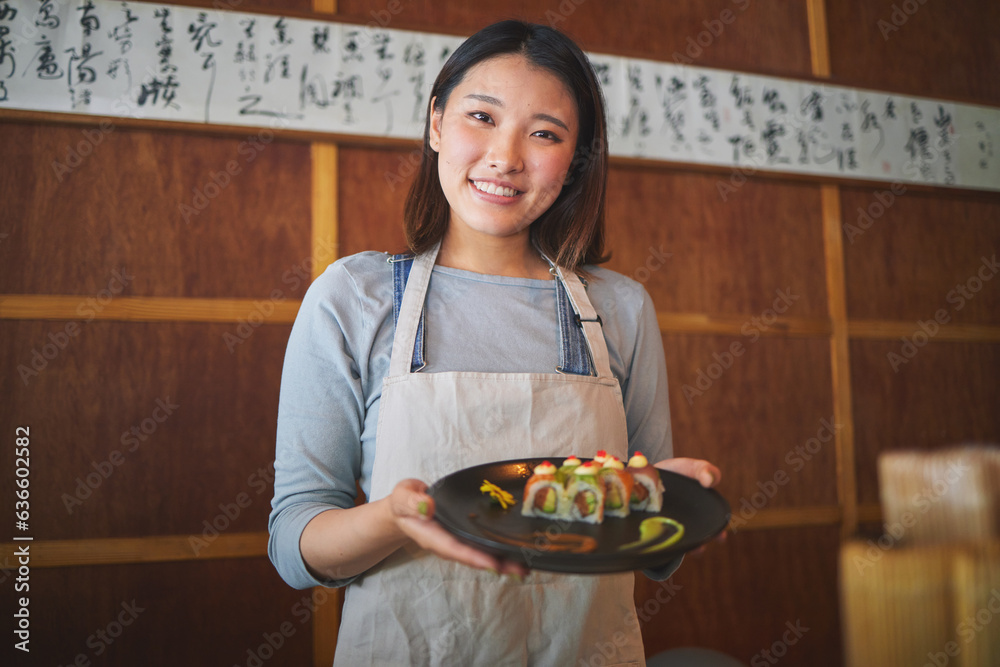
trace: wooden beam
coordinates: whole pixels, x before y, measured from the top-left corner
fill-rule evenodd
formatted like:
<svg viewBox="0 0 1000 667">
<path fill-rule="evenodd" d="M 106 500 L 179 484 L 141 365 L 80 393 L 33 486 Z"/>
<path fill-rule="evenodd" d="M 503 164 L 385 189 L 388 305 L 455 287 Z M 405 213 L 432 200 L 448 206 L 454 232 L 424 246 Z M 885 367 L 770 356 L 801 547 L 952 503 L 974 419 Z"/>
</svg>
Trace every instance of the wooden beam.
<svg viewBox="0 0 1000 667">
<path fill-rule="evenodd" d="M 842 536 L 846 538 L 854 533 L 857 527 L 857 511 L 854 428 L 846 298 L 846 288 L 841 223 L 840 195 L 838 186 L 822 186 L 821 193 L 827 287 L 828 308 L 833 326 L 830 349 L 834 422 L 842 426 L 835 435 L 838 496 L 843 512 Z"/>
<path fill-rule="evenodd" d="M 292 324 L 301 304 L 299 300 L 181 298 L 177 297 L 117 297 L 103 305 L 80 295 L 49 295 L 9 294 L 0 296 L 0 320 L 84 320 L 90 317 L 96 320 L 149 322 L 172 321 L 235 323 L 247 321 L 253 315 L 255 319 L 273 308 L 263 319 L 264 324 Z M 667 333 L 742 335 L 743 328 L 750 321 L 748 316 L 699 313 L 660 312 L 657 317 L 661 331 Z M 847 322 L 847 336 L 852 339 L 893 340 L 911 335 L 919 329 L 916 322 L 880 320 L 853 320 Z M 833 321 L 826 319 L 780 317 L 766 329 L 758 326 L 756 330 L 763 336 L 786 337 L 825 337 L 833 334 Z M 1000 326 L 944 324 L 929 342 L 1000 342 Z M 336 258 L 336 223 L 336 219 L 323 230 L 318 223 L 313 226 L 315 275 Z"/>
<path fill-rule="evenodd" d="M 854 533 L 857 527 L 857 509 L 854 430 L 851 384 L 843 243 L 841 229 L 840 189 L 838 185 L 824 183 L 821 187 L 821 210 L 824 245 L 828 307 L 832 328 L 830 352 L 834 420 L 842 426 L 835 435 L 838 499 L 842 511 L 841 536 L 846 538 Z M 832 77 L 826 5 L 825 0 L 806 0 L 812 74 L 821 80 Z"/>
<path fill-rule="evenodd" d="M 902 337 L 912 338 L 915 332 L 923 330 L 916 321 L 909 322 L 873 320 L 853 320 L 848 322 L 848 334 L 851 339 L 884 340 L 897 340 Z M 995 343 L 1000 342 L 1000 326 L 953 324 L 938 325 L 936 334 L 929 338 L 929 342 L 974 342 Z M 926 320 L 933 320 L 931 316 Z"/>
<path fill-rule="evenodd" d="M 812 74 L 819 78 L 830 78 L 831 70 L 825 0 L 807 0 L 807 17 L 809 33 L 811 64 Z"/>
<path fill-rule="evenodd" d="M 31 566 L 41 568 L 185 561 L 234 558 L 261 557 L 267 554 L 268 533 L 264 532 L 223 534 L 210 541 L 200 535 L 177 535 L 122 538 L 67 540 L 41 540 L 12 542 L 0 544 L 0 560 L 6 566 L 17 561 L 14 555 L 17 549 L 26 545 L 30 546 Z"/>
<path fill-rule="evenodd" d="M 816 526 L 834 526 L 839 524 L 842 518 L 841 507 L 833 505 L 827 506 L 815 506 L 763 509 L 749 519 L 744 520 L 737 516 L 733 517 L 730 523 L 730 530 L 735 533 L 751 530 L 780 529 Z"/>
<path fill-rule="evenodd" d="M 338 148 L 336 144 L 316 142 L 312 144 L 312 236 L 311 241 L 313 265 L 312 274 L 313 280 L 339 257 L 339 229 L 338 210 L 339 206 L 338 179 Z"/>
<path fill-rule="evenodd" d="M 749 317 L 737 315 L 716 315 L 704 313 L 682 313 L 660 312 L 657 316 L 661 332 L 739 335 L 743 335 L 743 329 L 752 323 Z M 833 330 L 828 320 L 791 317 L 780 317 L 766 327 L 758 325 L 754 329 L 763 336 L 792 337 L 822 337 L 829 336 Z"/>
<path fill-rule="evenodd" d="M 104 304 L 93 297 L 74 295 L 33 295 L 9 294 L 0 296 L 0 319 L 41 320 L 79 320 L 85 322 L 91 319 L 104 320 L 137 321 L 244 322 L 253 316 L 255 323 L 259 316 L 264 324 L 285 324 L 293 322 L 301 302 L 297 300 L 273 301 L 266 297 L 259 299 L 229 299 L 150 297 L 116 297 Z"/>
</svg>

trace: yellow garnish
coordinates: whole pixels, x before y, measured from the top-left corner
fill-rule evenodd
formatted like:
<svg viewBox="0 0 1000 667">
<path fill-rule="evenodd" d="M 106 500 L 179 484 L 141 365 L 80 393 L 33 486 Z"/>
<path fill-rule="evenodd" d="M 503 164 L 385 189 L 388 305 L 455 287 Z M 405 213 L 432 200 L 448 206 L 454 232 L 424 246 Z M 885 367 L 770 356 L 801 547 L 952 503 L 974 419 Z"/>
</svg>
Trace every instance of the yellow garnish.
<svg viewBox="0 0 1000 667">
<path fill-rule="evenodd" d="M 620 550 L 628 549 L 636 547 L 645 546 L 641 553 L 647 553 L 668 548 L 679 541 L 683 537 L 685 530 L 683 524 L 666 517 L 657 516 L 644 519 L 640 525 L 640 540 L 620 546 Z M 675 532 L 661 543 L 655 544 L 666 532 L 665 526 L 672 526 Z"/>
<path fill-rule="evenodd" d="M 483 493 L 487 493 L 505 509 L 516 504 L 513 495 L 487 480 L 483 480 L 483 483 L 479 490 Z"/>
</svg>

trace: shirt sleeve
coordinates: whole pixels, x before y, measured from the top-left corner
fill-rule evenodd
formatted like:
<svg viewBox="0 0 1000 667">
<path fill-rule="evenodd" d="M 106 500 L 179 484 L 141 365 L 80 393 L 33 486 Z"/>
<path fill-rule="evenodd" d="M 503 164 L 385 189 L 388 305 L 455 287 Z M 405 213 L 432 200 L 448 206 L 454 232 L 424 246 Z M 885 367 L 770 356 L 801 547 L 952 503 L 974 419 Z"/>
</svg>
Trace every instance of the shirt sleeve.
<svg viewBox="0 0 1000 667">
<path fill-rule="evenodd" d="M 623 396 L 629 433 L 629 455 L 641 451 L 653 463 L 673 456 L 672 434 L 666 366 L 662 340 L 654 305 L 648 293 L 643 288 L 634 350 L 629 370 L 628 379 Z M 680 557 L 662 566 L 642 571 L 645 576 L 655 581 L 667 580 L 680 566 L 684 557 Z"/>
<path fill-rule="evenodd" d="M 628 371 L 626 382 L 623 387 L 623 396 L 628 432 L 630 456 L 639 450 L 653 463 L 673 456 L 672 435 L 667 374 L 662 339 L 654 305 L 651 298 L 644 288 L 640 287 L 642 300 L 637 317 L 638 323 L 632 357 L 627 367 Z"/>
<path fill-rule="evenodd" d="M 311 285 L 303 300 L 288 341 L 282 374 L 278 413 L 273 501 L 270 515 L 268 554 L 281 577 L 291 586 L 301 589 L 319 585 L 343 586 L 353 579 L 317 578 L 306 566 L 299 548 L 300 537 L 307 524 L 316 516 L 324 511 L 354 507 L 361 464 L 361 434 L 365 408 L 365 399 L 357 352 L 368 334 L 363 304 L 354 280 L 344 267 L 335 263 Z"/>
</svg>

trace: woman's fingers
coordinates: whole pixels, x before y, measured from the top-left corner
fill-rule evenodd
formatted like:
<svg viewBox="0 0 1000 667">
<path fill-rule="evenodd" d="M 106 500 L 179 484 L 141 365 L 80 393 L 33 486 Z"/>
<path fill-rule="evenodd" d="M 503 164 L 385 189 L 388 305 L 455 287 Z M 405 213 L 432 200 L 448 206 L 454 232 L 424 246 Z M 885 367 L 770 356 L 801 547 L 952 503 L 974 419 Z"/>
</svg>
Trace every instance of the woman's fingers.
<svg viewBox="0 0 1000 667">
<path fill-rule="evenodd" d="M 709 461 L 682 457 L 664 460 L 654 463 L 656 467 L 693 478 L 707 488 L 716 486 L 721 479 L 721 471 Z"/>
<path fill-rule="evenodd" d="M 525 576 L 529 571 L 522 565 L 497 558 L 461 542 L 443 528 L 438 522 L 408 517 L 399 520 L 399 524 L 404 533 L 420 547 L 446 559 L 451 560 L 479 569 L 488 570 L 502 574 Z"/>
<path fill-rule="evenodd" d="M 398 483 L 389 498 L 391 509 L 398 525 L 404 534 L 415 542 L 420 547 L 446 559 L 456 561 L 475 568 L 506 574 L 525 576 L 530 571 L 519 563 L 505 561 L 463 543 L 449 533 L 437 522 L 431 520 L 435 509 L 434 500 L 426 492 L 427 485 L 419 480 L 407 479 Z"/>
<path fill-rule="evenodd" d="M 427 485 L 418 479 L 405 479 L 398 483 L 389 498 L 393 516 L 398 519 L 404 518 L 429 519 L 434 515 L 434 500 L 426 493 Z"/>
</svg>

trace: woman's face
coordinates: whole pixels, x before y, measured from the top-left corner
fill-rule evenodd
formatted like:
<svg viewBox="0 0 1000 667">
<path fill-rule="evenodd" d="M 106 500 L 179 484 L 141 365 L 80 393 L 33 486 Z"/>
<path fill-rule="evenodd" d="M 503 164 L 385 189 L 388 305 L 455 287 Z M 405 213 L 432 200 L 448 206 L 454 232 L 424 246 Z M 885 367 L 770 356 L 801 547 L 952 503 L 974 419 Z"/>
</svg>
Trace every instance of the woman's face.
<svg viewBox="0 0 1000 667">
<path fill-rule="evenodd" d="M 483 61 L 469 70 L 461 83 L 453 89 L 444 111 L 431 116 L 430 145 L 439 155 L 438 167 L 441 186 L 450 206 L 449 234 L 498 237 L 527 236 L 527 229 L 558 197 L 573 159 L 579 128 L 576 104 L 567 88 L 557 77 L 546 70 L 533 66 L 521 55 L 504 55 Z"/>
</svg>

